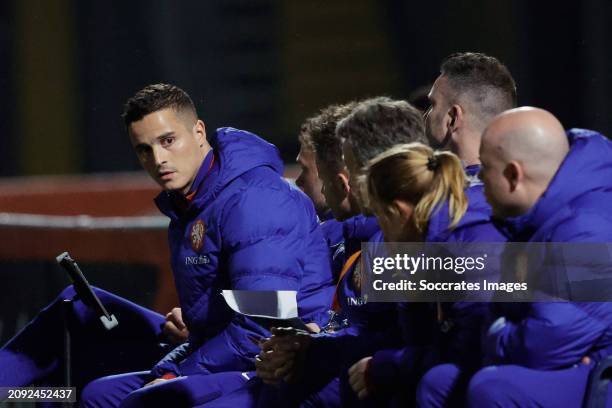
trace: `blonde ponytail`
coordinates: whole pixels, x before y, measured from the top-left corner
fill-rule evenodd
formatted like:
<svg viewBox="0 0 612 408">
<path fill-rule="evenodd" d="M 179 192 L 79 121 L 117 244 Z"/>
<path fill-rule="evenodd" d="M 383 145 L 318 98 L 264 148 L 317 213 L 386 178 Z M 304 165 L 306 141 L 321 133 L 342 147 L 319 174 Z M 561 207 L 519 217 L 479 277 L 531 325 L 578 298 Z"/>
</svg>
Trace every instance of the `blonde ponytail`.
<svg viewBox="0 0 612 408">
<path fill-rule="evenodd" d="M 415 205 L 413 220 L 418 231 L 424 235 L 431 216 L 436 209 L 448 200 L 450 225 L 451 228 L 457 225 L 467 209 L 467 200 L 464 190 L 466 183 L 465 173 L 457 156 L 449 152 L 434 151 L 429 147 L 420 143 L 411 143 L 396 146 L 382 153 L 370 161 L 368 171 L 367 188 L 369 200 L 376 199 L 389 205 L 394 199 L 403 199 Z"/>
<path fill-rule="evenodd" d="M 417 226 L 427 225 L 433 212 L 446 201 L 448 201 L 449 210 L 450 228 L 455 227 L 465 213 L 467 208 L 467 200 L 464 190 L 466 183 L 466 177 L 462 166 L 457 156 L 449 152 L 435 151 L 428 159 L 427 169 L 435 174 L 431 183 L 429 189 L 425 191 L 415 207 L 415 222 Z"/>
</svg>

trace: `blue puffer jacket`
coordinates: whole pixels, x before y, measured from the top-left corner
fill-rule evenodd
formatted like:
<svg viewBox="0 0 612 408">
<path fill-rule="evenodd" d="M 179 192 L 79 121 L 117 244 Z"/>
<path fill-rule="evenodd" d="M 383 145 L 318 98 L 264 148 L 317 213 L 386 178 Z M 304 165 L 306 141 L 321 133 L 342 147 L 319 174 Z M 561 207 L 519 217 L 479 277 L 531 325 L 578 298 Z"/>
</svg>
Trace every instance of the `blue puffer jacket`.
<svg viewBox="0 0 612 408">
<path fill-rule="evenodd" d="M 465 168 L 468 181 L 468 186 L 465 190 L 468 201 L 468 207 L 466 212 L 456 227 L 452 229 L 448 228 L 450 224 L 448 202 L 446 202 L 437 209 L 432 216 L 429 222 L 425 240 L 430 242 L 504 242 L 507 240 L 491 221 L 492 211 L 484 195 L 484 185 L 478 177 L 480 169 L 480 165 L 472 165 Z"/>
<path fill-rule="evenodd" d="M 603 242 L 612 243 L 612 214 L 610 210 L 612 201 L 612 142 L 596 132 L 580 129 L 573 129 L 568 132 L 570 151 L 543 195 L 525 215 L 504 221 L 512 241 L 529 242 L 562 242 L 566 243 Z M 612 351 L 612 303 L 608 302 L 499 304 L 493 306 L 497 316 L 502 316 L 489 330 L 489 356 L 493 362 L 518 364 L 537 369 L 556 369 L 570 366 L 579 362 L 583 356 L 590 355 L 597 359 Z M 555 275 L 549 266 L 537 272 L 543 276 Z M 563 260 L 556 259 L 553 264 L 564 265 Z M 606 272 L 612 276 L 612 264 Z"/>
<path fill-rule="evenodd" d="M 396 341 L 399 333 L 395 324 L 396 320 L 396 313 L 394 305 L 390 303 L 383 303 L 367 302 L 366 298 L 362 296 L 362 291 L 354 288 L 356 262 L 347 271 L 344 277 L 338 284 L 337 290 L 338 302 L 340 309 L 338 318 L 348 321 L 349 326 L 334 335 L 352 335 L 361 337 L 360 341 L 350 340 L 349 347 L 355 349 L 359 348 L 374 351 L 376 345 L 391 344 Z M 350 252 L 347 251 L 347 257 L 360 250 L 362 243 L 376 243 L 383 242 L 384 238 L 375 217 L 367 217 L 359 215 L 344 222 L 345 241 Z M 360 262 L 364 265 L 371 263 L 371 258 L 377 254 L 370 253 L 371 248 L 381 248 L 377 246 L 367 246 L 365 251 L 360 253 Z"/>
<path fill-rule="evenodd" d="M 380 303 L 368 302 L 354 286 L 355 261 L 346 272 L 337 287 L 337 298 L 340 309 L 335 319 L 339 322 L 347 321 L 348 325 L 332 333 L 320 333 L 311 345 L 306 369 L 307 373 L 317 373 L 315 382 L 321 381 L 325 384 L 334 377 L 345 374 L 348 369 L 358 358 L 366 356 L 381 348 L 398 346 L 401 337 L 396 323 L 397 319 L 395 305 L 391 303 Z M 343 222 L 344 239 L 347 250 L 346 255 L 347 260 L 361 248 L 361 244 L 367 242 L 382 242 L 383 237 L 375 217 L 367 217 L 360 214 Z M 373 255 L 361 252 L 362 262 L 371 262 L 367 259 Z"/>
<path fill-rule="evenodd" d="M 401 349 L 379 351 L 374 354 L 368 374 L 371 383 L 381 386 L 390 386 L 394 384 L 413 384 L 429 367 L 442 362 L 452 362 L 469 369 L 481 362 L 481 327 L 488 315 L 487 305 L 483 303 L 457 302 L 455 303 L 403 303 L 398 305 L 398 313 L 405 346 Z M 465 168 L 469 184 L 465 191 L 468 199 L 468 209 L 456 227 L 449 230 L 448 202 L 441 205 L 433 214 L 429 222 L 425 241 L 432 242 L 482 242 L 486 243 L 505 242 L 506 238 L 491 222 L 491 209 L 484 196 L 484 186 L 477 176 L 480 169 L 478 165 Z"/>
<path fill-rule="evenodd" d="M 334 285 L 336 282 L 345 260 L 345 241 L 343 233 L 343 223 L 334 219 L 328 219 L 321 222 L 320 227 L 323 235 L 327 243 L 330 253 L 330 257 L 333 279 Z"/>
<path fill-rule="evenodd" d="M 388 304 L 366 303 L 360 292 L 353 287 L 353 275 L 356 263 L 354 263 L 346 272 L 341 281 L 337 282 L 336 296 L 340 310 L 335 311 L 333 319 L 330 323 L 336 325 L 334 333 L 321 333 L 326 337 L 336 337 L 349 334 L 356 335 L 368 330 L 376 331 L 385 326 L 385 322 L 393 321 L 394 313 L 386 313 L 390 308 Z M 344 261 L 338 273 L 339 274 L 345 265 L 346 260 L 361 249 L 361 244 L 365 242 L 377 242 L 382 240 L 382 235 L 376 218 L 358 215 L 341 222 L 343 239 L 346 250 L 342 257 Z"/>
<path fill-rule="evenodd" d="M 213 150 L 206 158 L 194 183 L 195 193 L 189 202 L 164 191 L 155 199 L 161 211 L 170 217 L 169 238 L 173 271 L 184 319 L 190 332 L 189 342 L 172 352 L 153 369 L 154 376 L 170 371 L 180 375 L 235 370 L 245 371 L 253 369 L 253 359 L 259 350 L 246 336 L 260 337 L 269 333 L 248 319 L 234 314 L 225 303 L 221 295 L 221 289 L 248 290 L 296 290 L 300 317 L 307 322 L 325 323 L 334 288 L 330 269 L 329 250 L 324 239 L 311 201 L 301 192 L 282 179 L 283 167 L 276 147 L 251 133 L 231 128 L 220 128 L 209 140 Z"/>
</svg>

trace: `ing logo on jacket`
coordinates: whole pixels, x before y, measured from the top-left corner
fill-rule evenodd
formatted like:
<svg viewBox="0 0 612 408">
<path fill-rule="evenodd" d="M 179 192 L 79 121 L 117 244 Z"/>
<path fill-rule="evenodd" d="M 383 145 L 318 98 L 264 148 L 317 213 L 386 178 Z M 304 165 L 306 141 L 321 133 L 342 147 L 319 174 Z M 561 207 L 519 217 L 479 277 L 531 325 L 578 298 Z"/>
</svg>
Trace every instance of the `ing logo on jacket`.
<svg viewBox="0 0 612 408">
<path fill-rule="evenodd" d="M 191 245 L 194 251 L 198 252 L 202 249 L 204 242 L 205 229 L 205 225 L 202 220 L 198 219 L 192 226 L 190 235 L 191 239 Z"/>
</svg>

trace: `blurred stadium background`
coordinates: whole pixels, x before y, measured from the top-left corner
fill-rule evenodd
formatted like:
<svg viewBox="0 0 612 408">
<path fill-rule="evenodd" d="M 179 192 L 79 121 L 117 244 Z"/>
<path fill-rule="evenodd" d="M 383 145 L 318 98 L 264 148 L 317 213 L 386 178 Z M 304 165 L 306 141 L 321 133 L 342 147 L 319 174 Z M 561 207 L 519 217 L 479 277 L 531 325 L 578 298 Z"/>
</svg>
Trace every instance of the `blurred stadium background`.
<svg viewBox="0 0 612 408">
<path fill-rule="evenodd" d="M 209 130 L 225 125 L 252 130 L 279 146 L 290 178 L 297 171 L 291 165 L 298 151 L 297 132 L 302 120 L 327 104 L 382 94 L 404 99 L 436 78 L 441 58 L 455 51 L 479 51 L 494 55 L 507 64 L 519 85 L 519 104 L 540 106 L 554 112 L 567 127 L 587 127 L 612 135 L 612 55 L 610 51 L 612 2 L 599 0 L 561 2 L 513 0 L 455 2 L 450 0 L 423 2 L 392 0 L 312 1 L 287 0 L 151 1 L 6 0 L 0 3 L 0 83 L 3 94 L 0 100 L 0 288 L 0 343 L 4 342 L 69 282 L 52 260 L 67 249 L 81 265 L 90 282 L 164 313 L 176 303 L 166 247 L 165 221 L 151 202 L 158 189 L 139 169 L 119 118 L 124 100 L 147 83 L 172 82 L 184 88 L 193 98 Z"/>
</svg>

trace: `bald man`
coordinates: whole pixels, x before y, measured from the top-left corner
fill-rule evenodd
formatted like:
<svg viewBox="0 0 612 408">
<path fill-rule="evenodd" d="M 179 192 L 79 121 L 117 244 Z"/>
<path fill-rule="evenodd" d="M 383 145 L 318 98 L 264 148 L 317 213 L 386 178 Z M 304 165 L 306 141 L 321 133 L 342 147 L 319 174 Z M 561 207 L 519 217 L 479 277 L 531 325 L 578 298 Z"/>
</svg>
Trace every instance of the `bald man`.
<svg viewBox="0 0 612 408">
<path fill-rule="evenodd" d="M 552 114 L 541 109 L 525 107 L 511 110 L 500 115 L 485 129 L 480 150 L 481 176 L 485 184 L 485 195 L 492 206 L 495 216 L 503 219 L 512 240 L 522 242 L 555 242 L 559 243 L 612 242 L 612 215 L 608 209 L 612 200 L 612 143 L 597 132 L 578 129 L 565 132 L 561 124 Z M 467 397 L 469 406 L 479 407 L 488 406 L 504 407 L 508 406 L 579 407 L 583 404 L 589 374 L 597 361 L 612 352 L 612 303 L 535 302 L 527 304 L 497 304 L 495 310 L 498 318 L 488 330 L 488 360 L 496 364 L 482 369 L 470 380 Z M 557 268 L 567 266 L 552 253 L 553 259 L 537 270 L 540 277 L 554 276 Z"/>
<path fill-rule="evenodd" d="M 521 215 L 529 210 L 544 192 L 569 151 L 569 143 L 564 129 L 558 120 L 550 113 L 537 108 L 516 108 L 501 115 L 486 129 L 480 150 L 481 170 L 481 177 L 485 183 L 485 195 L 492 206 L 495 215 L 504 217 Z"/>
</svg>

